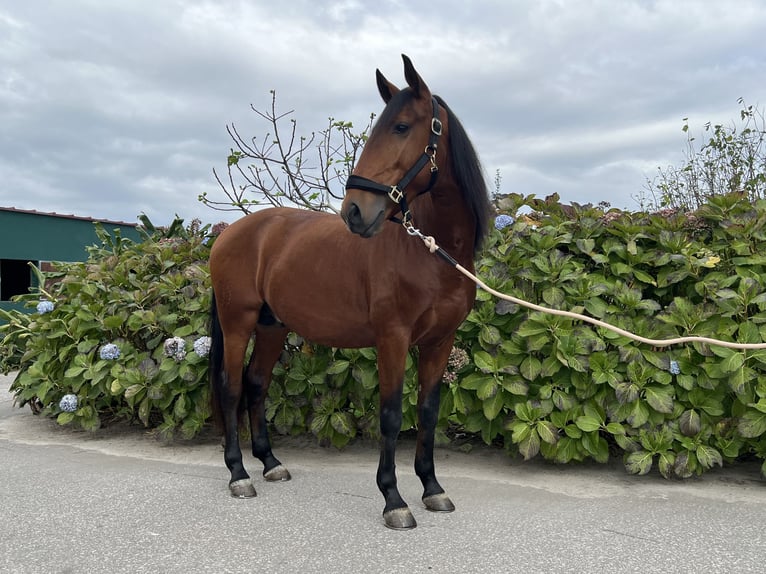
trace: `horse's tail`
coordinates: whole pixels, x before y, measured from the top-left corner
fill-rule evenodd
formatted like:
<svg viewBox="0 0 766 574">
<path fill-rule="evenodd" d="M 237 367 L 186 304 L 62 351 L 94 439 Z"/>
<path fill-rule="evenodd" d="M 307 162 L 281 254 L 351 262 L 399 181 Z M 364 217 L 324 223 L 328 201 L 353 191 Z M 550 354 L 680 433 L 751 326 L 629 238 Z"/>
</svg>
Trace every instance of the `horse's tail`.
<svg viewBox="0 0 766 574">
<path fill-rule="evenodd" d="M 223 382 L 223 364 L 224 346 L 223 333 L 219 320 L 214 290 L 211 297 L 210 322 L 210 336 L 211 340 L 209 354 L 209 360 L 208 373 L 210 384 L 210 397 L 212 417 L 214 423 L 220 431 L 223 427 L 223 416 L 221 400 L 221 394 Z"/>
</svg>

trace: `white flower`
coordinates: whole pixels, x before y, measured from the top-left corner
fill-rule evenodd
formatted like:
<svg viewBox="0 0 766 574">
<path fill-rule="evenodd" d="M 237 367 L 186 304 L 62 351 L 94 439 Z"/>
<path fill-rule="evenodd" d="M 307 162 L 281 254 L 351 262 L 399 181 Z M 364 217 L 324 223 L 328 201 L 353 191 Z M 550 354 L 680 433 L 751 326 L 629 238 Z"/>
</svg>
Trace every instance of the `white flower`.
<svg viewBox="0 0 766 574">
<path fill-rule="evenodd" d="M 496 217 L 494 224 L 496 229 L 500 230 L 513 224 L 514 222 L 514 218 L 506 214 L 501 214 Z"/>
<path fill-rule="evenodd" d="M 36 308 L 38 313 L 43 314 L 53 311 L 55 307 L 54 303 L 47 300 L 43 300 L 38 303 Z"/>
<path fill-rule="evenodd" d="M 72 394 L 67 394 L 61 398 L 59 403 L 59 407 L 62 411 L 71 413 L 76 411 L 78 407 L 78 399 L 76 395 Z"/>
<path fill-rule="evenodd" d="M 163 348 L 164 354 L 169 357 L 173 358 L 178 362 L 182 361 L 186 355 L 185 344 L 186 344 L 184 339 L 180 337 L 172 337 L 165 340 Z"/>
<path fill-rule="evenodd" d="M 193 344 L 193 347 L 196 354 L 202 357 L 208 356 L 210 350 L 211 344 L 211 338 L 208 336 L 202 336 L 195 340 Z"/>
<path fill-rule="evenodd" d="M 109 343 L 102 346 L 99 353 L 100 358 L 106 360 L 117 360 L 120 356 L 120 351 L 116 344 Z"/>
</svg>

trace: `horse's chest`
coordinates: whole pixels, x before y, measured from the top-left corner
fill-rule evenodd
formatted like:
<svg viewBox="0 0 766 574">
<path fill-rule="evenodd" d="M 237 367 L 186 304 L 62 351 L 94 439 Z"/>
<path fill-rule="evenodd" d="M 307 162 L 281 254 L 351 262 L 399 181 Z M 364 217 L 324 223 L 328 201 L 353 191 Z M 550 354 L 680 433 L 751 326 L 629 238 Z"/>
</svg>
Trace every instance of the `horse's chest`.
<svg viewBox="0 0 766 574">
<path fill-rule="evenodd" d="M 423 335 L 435 332 L 445 332 L 455 330 L 462 322 L 470 311 L 475 293 L 469 293 L 461 289 L 452 289 L 441 293 L 431 299 L 430 303 L 425 309 L 417 322 L 415 330 Z"/>
</svg>

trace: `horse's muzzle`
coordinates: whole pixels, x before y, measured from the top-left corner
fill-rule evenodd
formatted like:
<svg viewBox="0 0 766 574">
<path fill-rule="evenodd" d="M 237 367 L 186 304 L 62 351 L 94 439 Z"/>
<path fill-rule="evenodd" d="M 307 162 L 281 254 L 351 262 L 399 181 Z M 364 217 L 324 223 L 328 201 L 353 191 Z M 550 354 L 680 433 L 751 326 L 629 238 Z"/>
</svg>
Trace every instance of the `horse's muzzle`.
<svg viewBox="0 0 766 574">
<path fill-rule="evenodd" d="M 385 219 L 385 210 L 380 208 L 372 210 L 370 209 L 366 210 L 369 214 L 365 218 L 365 213 L 357 203 L 346 198 L 343 203 L 341 211 L 341 215 L 347 226 L 350 231 L 362 237 L 367 238 L 374 236 L 382 230 Z"/>
</svg>

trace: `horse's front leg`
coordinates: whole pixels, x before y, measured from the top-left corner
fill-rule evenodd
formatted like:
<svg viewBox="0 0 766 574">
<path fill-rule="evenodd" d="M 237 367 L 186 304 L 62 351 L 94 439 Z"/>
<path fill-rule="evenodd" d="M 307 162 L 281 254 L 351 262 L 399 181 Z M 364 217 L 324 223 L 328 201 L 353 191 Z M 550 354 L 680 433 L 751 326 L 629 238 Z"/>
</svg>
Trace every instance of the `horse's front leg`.
<svg viewBox="0 0 766 574">
<path fill-rule="evenodd" d="M 436 479 L 433 455 L 435 430 L 438 419 L 441 383 L 444 371 L 448 361 L 454 337 L 450 337 L 436 346 L 421 346 L 419 350 L 418 377 L 419 388 L 418 403 L 418 430 L 415 463 L 415 470 L 424 487 L 423 502 L 428 510 L 439 512 L 454 512 L 454 505 Z"/>
<path fill-rule="evenodd" d="M 393 529 L 410 529 L 416 527 L 416 522 L 409 508 L 399 493 L 395 471 L 395 458 L 396 444 L 402 422 L 402 394 L 406 355 L 408 350 L 406 337 L 392 337 L 378 342 L 378 364 L 380 391 L 380 424 L 381 436 L 380 457 L 377 475 L 377 484 L 385 499 L 383 515 L 386 526 Z"/>
</svg>

